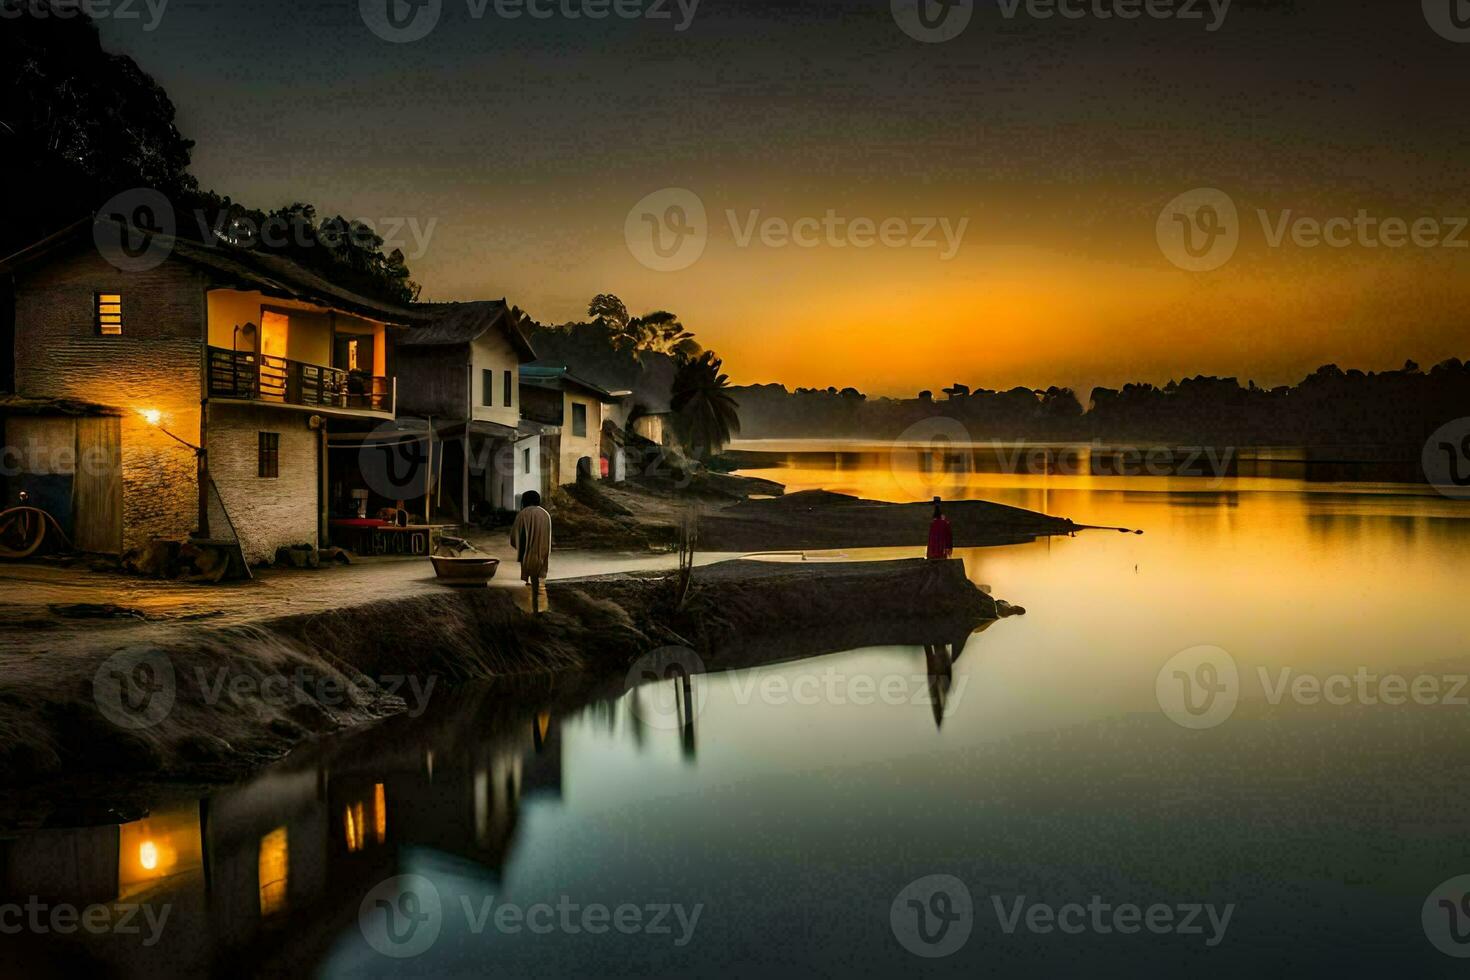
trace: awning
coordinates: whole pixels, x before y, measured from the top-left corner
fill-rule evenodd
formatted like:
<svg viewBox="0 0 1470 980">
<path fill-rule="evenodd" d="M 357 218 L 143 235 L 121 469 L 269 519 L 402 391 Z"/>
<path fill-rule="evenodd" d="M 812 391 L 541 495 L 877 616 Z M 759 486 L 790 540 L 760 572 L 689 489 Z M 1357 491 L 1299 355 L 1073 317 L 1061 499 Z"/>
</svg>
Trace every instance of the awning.
<svg viewBox="0 0 1470 980">
<path fill-rule="evenodd" d="M 522 421 L 517 427 L 482 420 L 434 419 L 432 425 L 433 438 L 438 441 L 462 438 L 467 427 L 470 435 L 487 439 L 512 442 L 529 436 L 545 434 L 547 430 L 556 431 L 556 427 L 544 426 L 538 423 Z M 330 433 L 328 438 L 329 446 L 358 447 L 368 445 L 393 445 L 426 440 L 430 432 L 430 421 L 422 418 L 405 417 L 380 425 L 365 433 Z"/>
</svg>

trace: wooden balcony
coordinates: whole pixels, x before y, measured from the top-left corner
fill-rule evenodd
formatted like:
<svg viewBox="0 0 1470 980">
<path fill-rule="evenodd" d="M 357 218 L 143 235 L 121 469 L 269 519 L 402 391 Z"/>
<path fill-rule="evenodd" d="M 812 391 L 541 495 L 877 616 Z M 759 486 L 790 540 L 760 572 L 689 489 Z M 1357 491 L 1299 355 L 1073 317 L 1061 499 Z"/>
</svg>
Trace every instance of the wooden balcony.
<svg viewBox="0 0 1470 980">
<path fill-rule="evenodd" d="M 262 402 L 322 409 L 380 413 L 390 415 L 394 412 L 396 387 L 392 379 L 245 351 L 208 347 L 207 387 L 209 398 Z"/>
</svg>

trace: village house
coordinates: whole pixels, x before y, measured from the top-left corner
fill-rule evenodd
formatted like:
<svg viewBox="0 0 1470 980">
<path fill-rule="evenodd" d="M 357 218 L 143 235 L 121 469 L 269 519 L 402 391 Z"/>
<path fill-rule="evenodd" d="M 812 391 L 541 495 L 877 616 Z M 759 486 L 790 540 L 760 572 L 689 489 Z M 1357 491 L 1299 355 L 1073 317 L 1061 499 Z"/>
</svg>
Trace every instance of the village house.
<svg viewBox="0 0 1470 980">
<path fill-rule="evenodd" d="M 67 400 L 88 405 L 64 431 L 43 414 L 8 418 L 7 441 L 68 437 L 94 451 L 74 464 L 73 493 L 88 503 L 65 514 L 89 550 L 114 554 L 143 546 L 152 538 L 236 539 L 249 562 L 272 558 L 279 546 L 326 544 L 328 536 L 328 436 L 337 432 L 372 429 L 395 416 L 394 339 L 404 327 L 425 321 L 424 314 L 361 296 L 282 256 L 153 235 L 148 247 L 167 254 L 149 268 L 130 270 L 97 247 L 90 218 L 0 262 L 0 274 L 11 280 L 14 298 L 14 390 L 23 398 Z"/>
<path fill-rule="evenodd" d="M 518 314 L 502 300 L 420 306 L 433 322 L 406 332 L 399 342 L 400 430 L 433 441 L 439 455 L 428 461 L 442 490 L 435 492 L 434 509 L 467 522 L 518 509 L 526 490 L 549 491 L 549 471 L 543 464 L 542 435 L 554 436 L 557 427 L 521 418 L 521 365 L 536 359 Z"/>
<path fill-rule="evenodd" d="M 520 371 L 520 393 L 523 416 L 529 420 L 559 427 L 554 447 L 549 447 L 546 454 L 552 486 L 574 484 L 580 476 L 593 479 L 608 477 L 620 481 L 624 475 L 624 463 L 616 425 L 605 426 L 604 422 L 611 422 L 612 409 L 628 392 L 611 392 L 570 373 L 565 366 L 540 363 L 521 366 Z"/>
</svg>

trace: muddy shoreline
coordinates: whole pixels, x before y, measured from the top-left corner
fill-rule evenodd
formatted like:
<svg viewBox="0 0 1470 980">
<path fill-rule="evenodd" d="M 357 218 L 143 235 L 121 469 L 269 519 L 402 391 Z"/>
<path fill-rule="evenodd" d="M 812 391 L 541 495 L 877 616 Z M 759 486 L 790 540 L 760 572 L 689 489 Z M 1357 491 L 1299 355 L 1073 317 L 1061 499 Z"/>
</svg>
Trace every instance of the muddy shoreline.
<svg viewBox="0 0 1470 980">
<path fill-rule="evenodd" d="M 681 522 L 691 514 L 697 517 L 698 546 L 701 550 L 740 553 L 879 547 L 924 547 L 932 514 L 931 504 L 874 501 L 818 489 L 787 494 L 781 484 L 754 477 L 705 473 L 686 487 L 642 476 L 617 485 L 591 481 L 568 488 L 553 500 L 558 542 L 570 547 L 670 547 L 677 541 Z M 956 548 L 996 546 L 1028 542 L 1042 536 L 1073 534 L 1083 527 L 1069 520 L 983 500 L 945 501 Z"/>
<path fill-rule="evenodd" d="M 676 600 L 673 572 L 639 572 L 552 581 L 548 586 L 551 611 L 534 615 L 519 607 L 512 591 L 491 589 L 423 594 L 308 614 L 269 617 L 247 626 L 179 628 L 156 644 L 106 645 L 8 660 L 0 687 L 0 767 L 13 791 L 0 809 L 0 832 L 108 818 L 163 784 L 194 787 L 239 781 L 308 741 L 375 723 L 399 713 L 433 711 L 432 699 L 467 681 L 568 677 L 589 685 L 621 683 L 640 658 L 657 649 L 687 648 L 712 670 L 805 657 L 866 644 L 953 642 L 997 618 L 997 603 L 969 582 L 960 562 L 909 561 L 787 564 L 734 561 L 699 567 L 682 607 Z M 138 679 L 169 697 L 166 712 L 124 701 L 125 688 L 98 684 L 111 673 Z"/>
</svg>

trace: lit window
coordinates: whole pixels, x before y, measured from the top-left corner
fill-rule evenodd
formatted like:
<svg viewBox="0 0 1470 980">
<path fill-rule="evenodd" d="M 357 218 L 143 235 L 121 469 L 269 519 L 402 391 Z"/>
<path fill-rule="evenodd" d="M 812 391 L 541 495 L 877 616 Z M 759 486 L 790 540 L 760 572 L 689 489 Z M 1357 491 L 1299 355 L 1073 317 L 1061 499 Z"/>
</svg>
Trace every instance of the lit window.
<svg viewBox="0 0 1470 980">
<path fill-rule="evenodd" d="M 277 478 L 279 474 L 279 433 L 273 432 L 259 432 L 258 455 L 258 478 Z"/>
<path fill-rule="evenodd" d="M 96 293 L 96 325 L 97 331 L 100 335 L 109 336 L 121 335 L 123 331 L 122 322 L 122 299 L 120 294 Z"/>
<path fill-rule="evenodd" d="M 347 343 L 347 369 L 351 371 L 357 371 L 359 367 L 358 355 L 359 351 L 359 342 L 355 339 L 350 339 Z"/>
</svg>

